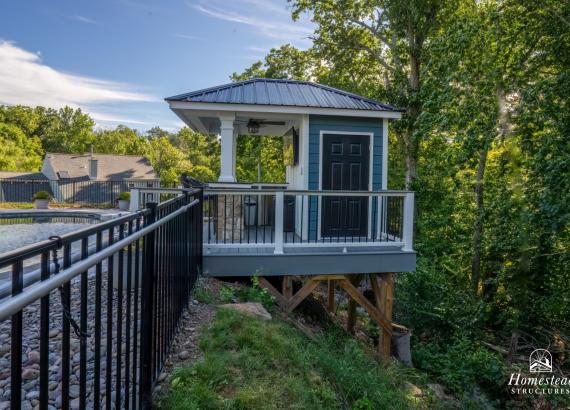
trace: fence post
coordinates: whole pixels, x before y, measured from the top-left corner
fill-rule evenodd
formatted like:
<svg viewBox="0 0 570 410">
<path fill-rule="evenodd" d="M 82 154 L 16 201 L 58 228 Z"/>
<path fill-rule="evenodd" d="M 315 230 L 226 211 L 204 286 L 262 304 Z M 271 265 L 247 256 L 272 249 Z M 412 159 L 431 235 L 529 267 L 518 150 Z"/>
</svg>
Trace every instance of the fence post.
<svg viewBox="0 0 570 410">
<path fill-rule="evenodd" d="M 284 191 L 277 191 L 275 194 L 275 224 L 274 222 L 275 230 L 275 245 L 274 254 L 283 254 L 283 233 L 284 211 Z"/>
<path fill-rule="evenodd" d="M 153 230 L 147 234 L 144 240 L 143 269 L 141 296 L 142 301 L 141 318 L 141 358 L 140 392 L 141 408 L 146 409 L 151 408 L 152 396 L 152 369 L 153 351 L 152 340 L 153 330 L 152 326 L 153 322 L 153 307 L 155 252 L 155 231 Z M 147 217 L 145 225 L 150 225 L 156 221 L 156 217 L 157 203 L 152 202 L 147 204 L 150 211 Z"/>
<path fill-rule="evenodd" d="M 403 207 L 404 212 L 403 219 L 403 239 L 404 245 L 403 250 L 408 251 L 413 251 L 413 241 L 414 219 L 414 192 L 409 192 L 405 194 Z"/>
<path fill-rule="evenodd" d="M 198 252 L 197 260 L 198 266 L 198 273 L 202 273 L 203 261 L 203 220 L 204 222 L 203 214 L 204 188 L 200 186 L 198 196 L 199 201 L 199 205 L 197 213 L 198 215 L 197 220 L 197 237 L 196 242 L 197 240 Z M 207 226 L 209 231 L 209 221 Z"/>
</svg>

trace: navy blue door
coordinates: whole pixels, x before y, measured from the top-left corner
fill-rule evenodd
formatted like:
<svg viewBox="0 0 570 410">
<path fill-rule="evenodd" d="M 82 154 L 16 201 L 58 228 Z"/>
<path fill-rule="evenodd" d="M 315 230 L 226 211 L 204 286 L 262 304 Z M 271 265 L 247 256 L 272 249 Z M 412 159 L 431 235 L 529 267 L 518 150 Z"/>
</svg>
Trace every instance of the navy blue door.
<svg viewBox="0 0 570 410">
<path fill-rule="evenodd" d="M 370 143 L 370 136 L 361 135 L 323 134 L 322 190 L 349 191 L 367 191 L 369 187 Z M 348 196 L 337 197 L 331 196 L 323 196 L 322 203 L 321 236 L 326 237 L 352 238 L 367 236 L 368 216 L 368 197 Z"/>
</svg>

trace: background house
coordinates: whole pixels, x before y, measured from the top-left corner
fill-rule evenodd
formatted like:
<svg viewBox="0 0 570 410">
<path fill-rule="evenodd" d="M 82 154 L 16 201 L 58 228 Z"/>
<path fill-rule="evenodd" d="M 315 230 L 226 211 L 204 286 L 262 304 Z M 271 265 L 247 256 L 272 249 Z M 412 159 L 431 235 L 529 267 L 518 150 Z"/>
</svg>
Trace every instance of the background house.
<svg viewBox="0 0 570 410">
<path fill-rule="evenodd" d="M 57 202 L 85 203 L 90 204 L 112 203 L 122 191 L 127 191 L 132 187 L 149 188 L 160 187 L 160 178 L 146 157 L 140 156 L 100 154 L 77 154 L 47 153 L 44 159 L 41 172 L 0 172 L 0 201 L 7 202 L 26 202 L 30 201 L 34 193 L 40 191 L 48 191 Z"/>
<path fill-rule="evenodd" d="M 41 172 L 50 180 L 59 180 L 72 179 L 108 181 L 151 180 L 159 180 L 158 175 L 146 157 L 142 156 L 102 154 L 73 154 L 47 153 L 44 159 Z"/>
</svg>

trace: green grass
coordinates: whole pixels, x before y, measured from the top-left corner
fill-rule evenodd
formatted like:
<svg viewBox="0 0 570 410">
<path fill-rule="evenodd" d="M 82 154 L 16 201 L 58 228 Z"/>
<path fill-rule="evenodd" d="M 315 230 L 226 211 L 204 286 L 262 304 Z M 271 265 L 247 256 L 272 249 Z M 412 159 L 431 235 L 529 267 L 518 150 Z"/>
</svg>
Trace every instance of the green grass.
<svg viewBox="0 0 570 410">
<path fill-rule="evenodd" d="M 176 370 L 172 377 L 169 391 L 157 404 L 162 408 L 171 409 L 382 409 L 433 408 L 430 397 L 424 397 L 422 402 L 407 395 L 403 385 L 409 371 L 394 365 L 384 368 L 363 351 L 359 343 L 348 337 L 341 331 L 333 329 L 316 341 L 311 341 L 296 329 L 278 320 L 264 321 L 226 309 L 220 309 L 211 326 L 202 333 L 199 346 L 204 353 L 203 359 L 192 366 Z"/>
</svg>

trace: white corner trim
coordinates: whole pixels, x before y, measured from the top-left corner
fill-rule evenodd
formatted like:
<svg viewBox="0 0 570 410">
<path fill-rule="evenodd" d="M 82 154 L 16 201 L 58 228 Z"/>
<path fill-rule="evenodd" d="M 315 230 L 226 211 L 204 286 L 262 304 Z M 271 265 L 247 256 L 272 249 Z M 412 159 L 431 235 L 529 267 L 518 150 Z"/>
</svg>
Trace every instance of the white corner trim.
<svg viewBox="0 0 570 410">
<path fill-rule="evenodd" d="M 309 154 L 310 122 L 309 115 L 304 114 L 301 118 L 301 124 L 300 137 L 302 142 L 302 146 L 301 155 L 302 159 L 300 160 L 302 168 L 301 172 L 303 177 L 303 188 L 309 190 Z"/>
</svg>

